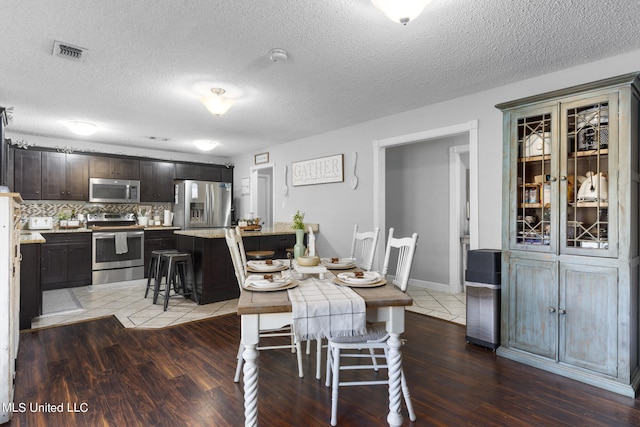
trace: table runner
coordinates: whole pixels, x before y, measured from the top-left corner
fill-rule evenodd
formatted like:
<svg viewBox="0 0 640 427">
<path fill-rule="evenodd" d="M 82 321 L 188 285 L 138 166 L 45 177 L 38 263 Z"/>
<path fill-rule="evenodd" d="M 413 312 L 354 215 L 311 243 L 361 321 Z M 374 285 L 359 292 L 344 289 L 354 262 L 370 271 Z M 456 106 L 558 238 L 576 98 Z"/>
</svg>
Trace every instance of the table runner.
<svg viewBox="0 0 640 427">
<path fill-rule="evenodd" d="M 366 333 L 366 308 L 364 299 L 350 288 L 337 285 L 328 280 L 310 278 L 301 282 L 298 287 L 287 290 L 292 304 L 293 322 L 294 332 L 299 341 L 304 341 L 322 338 L 352 336 Z"/>
</svg>

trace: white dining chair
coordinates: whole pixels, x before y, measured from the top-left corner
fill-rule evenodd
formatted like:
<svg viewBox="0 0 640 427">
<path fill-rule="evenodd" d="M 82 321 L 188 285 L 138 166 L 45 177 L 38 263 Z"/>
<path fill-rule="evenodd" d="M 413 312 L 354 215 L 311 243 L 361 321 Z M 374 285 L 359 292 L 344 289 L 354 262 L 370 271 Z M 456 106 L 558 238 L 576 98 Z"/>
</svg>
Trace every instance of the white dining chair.
<svg viewBox="0 0 640 427">
<path fill-rule="evenodd" d="M 373 231 L 363 232 L 358 232 L 358 224 L 354 224 L 354 229 L 350 254 L 350 258 L 354 260 L 356 267 L 368 271 L 372 269 L 378 242 L 380 228 L 376 227 Z M 321 380 L 321 371 L 322 349 L 326 347 L 323 343 L 323 339 L 318 339 L 316 349 L 316 379 Z M 306 353 L 310 354 L 310 343 L 308 340 L 306 349 Z"/>
<path fill-rule="evenodd" d="M 354 259 L 357 267 L 368 271 L 372 269 L 375 256 L 380 229 L 377 226 L 373 231 L 363 232 L 358 232 L 358 225 L 355 224 L 350 254 L 350 258 Z"/>
<path fill-rule="evenodd" d="M 340 386 L 377 385 L 389 384 L 388 378 L 376 380 L 352 381 L 340 381 L 340 371 L 353 370 L 372 370 L 377 371 L 381 368 L 388 369 L 387 358 L 388 345 L 387 341 L 389 337 L 383 324 L 368 324 L 367 333 L 359 336 L 332 338 L 328 340 L 326 381 L 326 387 L 332 386 L 331 426 L 337 425 L 337 414 L 338 390 Z M 398 253 L 398 260 L 392 283 L 406 293 L 413 260 L 416 248 L 418 235 L 414 232 L 411 237 L 399 238 L 393 238 L 394 229 L 390 227 L 382 273 L 383 278 L 387 276 L 391 252 L 397 249 Z M 401 366 L 401 387 L 411 422 L 416 419 L 404 373 Z M 341 358 L 347 359 L 360 358 L 372 359 L 372 363 L 367 365 L 341 364 Z M 381 359 L 384 364 L 377 363 L 375 359 Z M 382 350 L 383 354 L 375 353 L 375 350 Z M 360 352 L 369 349 L 368 353 Z"/>
<path fill-rule="evenodd" d="M 295 338 L 292 323 L 287 323 L 276 329 L 261 329 L 259 336 L 260 340 L 265 339 L 283 337 L 290 337 L 290 344 L 285 344 L 263 345 L 259 344 L 257 350 L 289 349 L 296 354 L 298 367 L 298 373 L 299 377 L 304 377 L 303 369 L 301 347 L 300 343 Z M 247 266 L 246 255 L 243 254 L 244 248 L 239 228 L 234 229 L 225 229 L 225 239 L 228 246 L 241 294 L 244 290 L 244 286 L 247 276 Z M 234 378 L 234 382 L 239 382 L 244 361 L 243 357 L 244 345 L 240 342 L 237 355 L 237 365 Z"/>
</svg>

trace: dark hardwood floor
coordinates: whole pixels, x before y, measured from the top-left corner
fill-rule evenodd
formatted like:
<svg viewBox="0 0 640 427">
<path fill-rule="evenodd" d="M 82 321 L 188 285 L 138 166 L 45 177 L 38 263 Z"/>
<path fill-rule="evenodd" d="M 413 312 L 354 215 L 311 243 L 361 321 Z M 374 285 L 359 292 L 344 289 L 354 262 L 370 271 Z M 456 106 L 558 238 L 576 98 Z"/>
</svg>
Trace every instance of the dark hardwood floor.
<svg viewBox="0 0 640 427">
<path fill-rule="evenodd" d="M 233 382 L 239 333 L 239 317 L 232 315 L 156 330 L 126 329 L 113 317 L 22 333 L 17 368 L 14 417 L 8 426 L 240 426 L 244 424 L 242 386 Z M 407 313 L 407 343 L 403 350 L 404 366 L 418 420 L 410 424 L 403 405 L 405 425 L 428 426 L 640 426 L 640 399 L 631 399 L 498 357 L 491 351 L 465 342 L 465 327 L 413 313 Z M 261 352 L 259 423 L 263 426 L 328 426 L 330 416 L 330 390 L 314 379 L 315 357 L 305 355 L 305 379 L 297 378 L 295 356 L 285 350 Z M 338 415 L 339 426 L 386 426 L 387 392 L 386 386 L 341 388 Z M 48 405 L 45 409 L 64 407 L 63 413 L 32 410 L 36 404 Z"/>
</svg>

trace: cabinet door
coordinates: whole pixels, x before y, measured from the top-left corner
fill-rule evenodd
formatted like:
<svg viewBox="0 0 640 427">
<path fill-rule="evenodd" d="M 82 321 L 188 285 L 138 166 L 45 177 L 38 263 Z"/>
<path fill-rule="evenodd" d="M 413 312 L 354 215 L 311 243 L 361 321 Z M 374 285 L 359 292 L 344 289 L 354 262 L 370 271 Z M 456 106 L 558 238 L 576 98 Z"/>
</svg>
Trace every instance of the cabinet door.
<svg viewBox="0 0 640 427">
<path fill-rule="evenodd" d="M 92 276 L 91 264 L 92 260 L 92 254 L 90 237 L 87 235 L 87 239 L 74 239 L 69 242 L 67 248 L 68 254 L 67 277 L 67 284 L 70 286 L 79 286 L 91 284 Z"/>
<path fill-rule="evenodd" d="M 31 329 L 31 319 L 32 319 L 42 314 L 42 296 L 40 276 L 40 264 L 41 244 L 22 244 L 20 248 L 22 259 L 22 265 L 20 277 L 20 329 Z"/>
<path fill-rule="evenodd" d="M 107 157 L 97 156 L 90 156 L 90 164 L 89 173 L 91 178 L 115 178 L 112 169 L 111 158 Z"/>
<path fill-rule="evenodd" d="M 41 199 L 41 151 L 14 149 L 14 186 L 13 191 L 20 193 L 23 200 L 37 200 Z"/>
<path fill-rule="evenodd" d="M 57 152 L 42 152 L 42 200 L 63 200 L 67 198 L 66 183 L 66 154 Z"/>
<path fill-rule="evenodd" d="M 140 180 L 140 165 L 139 160 L 135 159 L 127 158 L 111 158 L 113 164 L 114 178 L 123 179 Z"/>
<path fill-rule="evenodd" d="M 560 264 L 560 270 L 559 339 L 559 361 L 615 377 L 617 377 L 617 348 L 618 337 L 617 333 L 618 317 L 617 307 L 618 297 L 618 272 L 616 268 L 612 268 L 579 264 Z"/>
<path fill-rule="evenodd" d="M 510 125 L 510 166 L 509 185 L 509 247 L 515 249 L 553 253 L 557 251 L 558 184 L 557 180 L 558 172 L 557 140 L 558 128 L 558 108 L 556 104 L 548 107 L 521 110 L 512 114 Z"/>
<path fill-rule="evenodd" d="M 78 200 L 85 201 L 89 199 L 89 189 L 88 185 L 89 181 L 89 160 L 87 156 L 74 154 L 66 154 L 66 198 L 69 200 Z"/>
<path fill-rule="evenodd" d="M 46 243 L 42 245 L 41 276 L 42 290 L 47 290 L 60 288 L 67 280 L 67 243 Z"/>
<path fill-rule="evenodd" d="M 618 202 L 617 164 L 618 160 L 618 101 L 615 93 L 563 104 L 562 109 L 561 160 L 561 208 L 560 249 L 562 253 L 593 256 L 617 257 L 617 209 L 609 210 L 609 206 L 616 207 Z"/>
<path fill-rule="evenodd" d="M 557 304 L 558 300 L 557 263 L 550 261 L 541 261 L 526 259 L 512 258 L 510 262 L 508 298 L 508 320 L 509 328 L 508 344 L 511 347 L 556 360 L 557 355 Z"/>
</svg>

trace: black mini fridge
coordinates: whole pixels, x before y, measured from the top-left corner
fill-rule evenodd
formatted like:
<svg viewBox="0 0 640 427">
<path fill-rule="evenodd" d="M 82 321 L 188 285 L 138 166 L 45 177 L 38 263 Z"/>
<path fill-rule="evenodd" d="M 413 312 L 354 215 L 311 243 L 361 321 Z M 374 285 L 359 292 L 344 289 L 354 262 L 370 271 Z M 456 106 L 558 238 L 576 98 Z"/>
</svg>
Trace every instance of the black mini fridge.
<svg viewBox="0 0 640 427">
<path fill-rule="evenodd" d="M 501 251 L 492 249 L 480 249 L 468 251 L 467 267 L 465 274 L 466 298 L 466 341 L 495 350 L 500 344 L 500 304 L 501 282 Z"/>
</svg>

